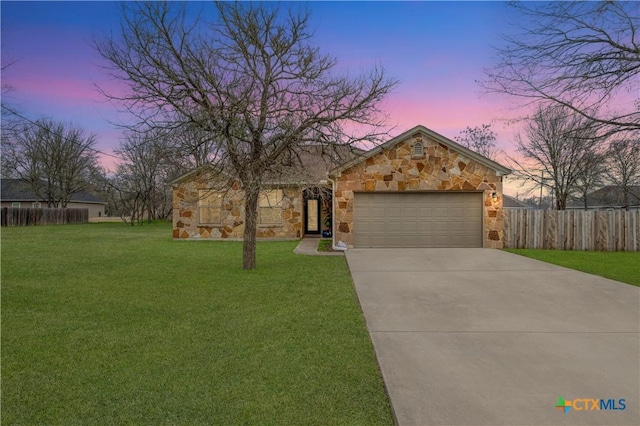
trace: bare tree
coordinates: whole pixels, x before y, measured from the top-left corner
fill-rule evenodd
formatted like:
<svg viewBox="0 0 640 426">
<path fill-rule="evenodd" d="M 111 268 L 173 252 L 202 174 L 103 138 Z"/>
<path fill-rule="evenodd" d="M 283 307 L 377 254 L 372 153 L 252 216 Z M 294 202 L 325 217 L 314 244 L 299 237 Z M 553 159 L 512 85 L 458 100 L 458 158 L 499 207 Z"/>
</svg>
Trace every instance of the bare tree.
<svg viewBox="0 0 640 426">
<path fill-rule="evenodd" d="M 523 159 L 512 158 L 516 172 L 520 178 L 533 182 L 537 185 L 548 188 L 555 197 L 556 209 L 564 210 L 569 196 L 576 191 L 579 179 L 586 174 L 585 169 L 593 164 L 590 160 L 602 142 L 601 138 L 596 135 L 592 122 L 566 108 L 559 106 L 539 107 L 524 129 L 524 136 L 518 135 L 516 139 L 517 143 L 517 151 Z"/>
<path fill-rule="evenodd" d="M 607 152 L 606 174 L 610 183 L 619 187 L 622 192 L 622 202 L 624 207 L 628 209 L 632 201 L 636 203 L 639 201 L 633 192 L 634 187 L 640 186 L 640 139 L 621 139 L 611 143 Z"/>
<path fill-rule="evenodd" d="M 495 67 L 486 71 L 487 79 L 479 83 L 490 92 L 504 93 L 532 101 L 549 101 L 563 106 L 588 119 L 609 127 L 613 131 L 640 129 L 640 99 L 632 99 L 629 94 L 638 92 L 640 71 L 640 15 L 637 2 L 608 1 L 588 2 L 563 1 L 559 2 L 510 2 L 518 15 L 517 23 L 520 33 L 505 37 L 505 46 L 497 49 L 499 61 Z"/>
<path fill-rule="evenodd" d="M 2 161 L 3 175 L 22 179 L 37 196 L 46 201 L 49 207 L 60 207 L 65 208 L 73 195 L 86 189 L 89 171 L 98 163 L 96 153 L 93 147 L 96 140 L 94 135 L 86 135 L 82 129 L 58 122 L 43 119 L 33 122 L 21 121 L 19 125 L 9 128 L 2 138 Z"/>
<path fill-rule="evenodd" d="M 602 186 L 605 172 L 605 156 L 600 147 L 593 147 L 592 149 L 585 153 L 581 161 L 582 167 L 580 167 L 576 181 L 576 186 L 577 198 L 582 201 L 584 209 L 587 210 L 589 205 L 588 194 L 598 188 Z"/>
<path fill-rule="evenodd" d="M 168 136 L 167 136 L 171 142 L 171 147 L 174 153 L 174 158 L 184 161 L 184 166 L 191 168 L 195 168 L 210 164 L 216 160 L 220 146 L 213 138 L 211 132 L 205 130 L 193 124 L 189 124 L 172 130 Z"/>
<path fill-rule="evenodd" d="M 167 185 L 168 179 L 175 177 L 169 170 L 172 166 L 171 158 L 174 153 L 164 135 L 152 131 L 144 132 L 131 132 L 127 134 L 124 140 L 116 150 L 117 154 L 121 159 L 114 176 L 108 181 L 114 203 L 119 206 L 118 210 L 123 218 L 130 216 L 130 224 L 142 224 L 143 217 L 146 213 L 148 223 L 155 219 L 165 218 L 170 210 L 170 205 Z"/>
<path fill-rule="evenodd" d="M 482 124 L 481 127 L 467 127 L 462 131 L 461 131 L 459 136 L 455 137 L 455 141 L 468 148 L 490 159 L 495 161 L 498 151 L 496 144 L 496 134 L 491 129 L 491 124 Z"/>
<path fill-rule="evenodd" d="M 365 141 L 378 141 L 386 132 L 380 131 L 384 116 L 379 109 L 380 101 L 395 86 L 396 81 L 387 77 L 381 67 L 359 77 L 337 76 L 334 70 L 336 60 L 321 53 L 312 43 L 308 12 L 297 5 L 284 6 L 268 3 L 215 2 L 214 21 L 204 22 L 203 13 L 191 21 L 184 3 L 149 2 L 123 5 L 120 37 L 97 42 L 98 51 L 111 65 L 112 74 L 127 81 L 130 90 L 126 95 L 108 94 L 113 99 L 121 101 L 145 123 L 156 126 L 177 127 L 189 122 L 208 134 L 208 139 L 218 144 L 217 154 L 211 159 L 216 169 L 236 178 L 246 195 L 243 255 L 243 269 L 256 268 L 256 234 L 258 197 L 266 176 L 273 176 L 299 148 L 310 142 L 323 145 L 329 150 L 336 145 L 352 145 Z M 356 126 L 363 130 L 354 135 Z"/>
</svg>

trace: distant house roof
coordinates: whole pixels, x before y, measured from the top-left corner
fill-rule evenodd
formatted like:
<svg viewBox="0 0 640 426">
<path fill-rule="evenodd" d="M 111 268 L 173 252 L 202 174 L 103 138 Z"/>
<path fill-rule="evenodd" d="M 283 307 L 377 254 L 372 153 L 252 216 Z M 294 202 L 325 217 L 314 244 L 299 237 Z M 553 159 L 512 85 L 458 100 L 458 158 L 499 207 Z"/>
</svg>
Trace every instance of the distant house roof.
<svg viewBox="0 0 640 426">
<path fill-rule="evenodd" d="M 609 185 L 587 194 L 587 203 L 588 207 L 622 208 L 626 207 L 624 201 L 624 191 L 622 187 Z M 640 206 L 640 186 L 629 186 L 628 201 L 629 206 Z M 575 199 L 570 202 L 568 206 L 570 208 L 584 208 L 584 199 Z"/>
<path fill-rule="evenodd" d="M 503 194 L 503 208 L 522 209 L 533 209 L 534 207 L 505 194 Z"/>
<path fill-rule="evenodd" d="M 1 200 L 7 202 L 16 202 L 25 201 L 23 202 L 44 201 L 36 195 L 25 181 L 18 179 L 9 179 L 3 178 L 1 181 L 1 193 L 0 191 Z M 95 195 L 85 191 L 83 191 L 72 195 L 70 201 L 73 202 L 107 204 L 104 201 Z"/>
</svg>

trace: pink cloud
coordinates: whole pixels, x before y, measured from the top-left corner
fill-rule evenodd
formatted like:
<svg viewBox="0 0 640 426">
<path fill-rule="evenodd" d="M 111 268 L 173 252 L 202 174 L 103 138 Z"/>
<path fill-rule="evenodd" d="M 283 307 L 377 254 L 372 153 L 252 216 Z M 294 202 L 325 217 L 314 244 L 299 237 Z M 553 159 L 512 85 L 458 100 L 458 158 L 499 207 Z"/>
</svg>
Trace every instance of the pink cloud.
<svg viewBox="0 0 640 426">
<path fill-rule="evenodd" d="M 38 76 L 27 76 L 15 84 L 16 89 L 27 97 L 42 97 L 57 101 L 55 103 L 74 104 L 79 100 L 84 101 L 95 101 L 102 100 L 102 95 L 100 95 L 95 86 L 89 82 L 72 79 L 53 78 L 43 79 Z"/>
</svg>

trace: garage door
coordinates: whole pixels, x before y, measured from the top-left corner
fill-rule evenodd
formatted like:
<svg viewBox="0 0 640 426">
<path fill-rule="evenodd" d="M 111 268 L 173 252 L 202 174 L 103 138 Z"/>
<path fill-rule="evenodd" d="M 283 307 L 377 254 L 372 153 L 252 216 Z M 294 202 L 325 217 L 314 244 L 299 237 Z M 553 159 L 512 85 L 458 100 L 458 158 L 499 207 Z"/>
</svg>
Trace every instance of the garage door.
<svg viewBox="0 0 640 426">
<path fill-rule="evenodd" d="M 482 247 L 482 222 L 483 202 L 482 193 L 354 193 L 354 225 L 355 247 Z"/>
</svg>

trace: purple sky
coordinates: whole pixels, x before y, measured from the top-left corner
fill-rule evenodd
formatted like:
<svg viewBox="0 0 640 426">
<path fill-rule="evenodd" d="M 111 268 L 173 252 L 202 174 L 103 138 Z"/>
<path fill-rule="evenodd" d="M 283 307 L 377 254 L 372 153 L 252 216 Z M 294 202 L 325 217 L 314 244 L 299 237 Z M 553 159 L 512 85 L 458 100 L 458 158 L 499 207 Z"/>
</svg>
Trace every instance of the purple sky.
<svg viewBox="0 0 640 426">
<path fill-rule="evenodd" d="M 393 76 L 402 83 L 387 99 L 386 104 L 391 123 L 397 126 L 394 136 L 420 123 L 452 139 L 467 126 L 476 126 L 493 122 L 493 129 L 499 134 L 498 143 L 504 149 L 509 151 L 514 130 L 505 126 L 501 120 L 510 117 L 510 109 L 503 99 L 484 94 L 474 81 L 483 78 L 483 68 L 493 65 L 492 46 L 500 44 L 499 33 L 509 30 L 506 20 L 508 8 L 503 2 L 311 2 L 312 25 L 316 30 L 316 41 L 323 51 L 337 57 L 340 68 L 355 74 L 379 62 Z M 91 46 L 92 40 L 118 28 L 119 10 L 116 2 L 23 2 L 1 1 L 2 63 L 15 62 L 2 75 L 3 84 L 9 84 L 14 90 L 5 98 L 29 118 L 47 117 L 73 123 L 98 136 L 98 148 L 108 153 L 119 143 L 120 131 L 109 122 L 121 120 L 114 106 L 106 102 L 94 85 L 113 87 L 117 82 L 109 81 L 101 67 L 105 63 Z"/>
</svg>

